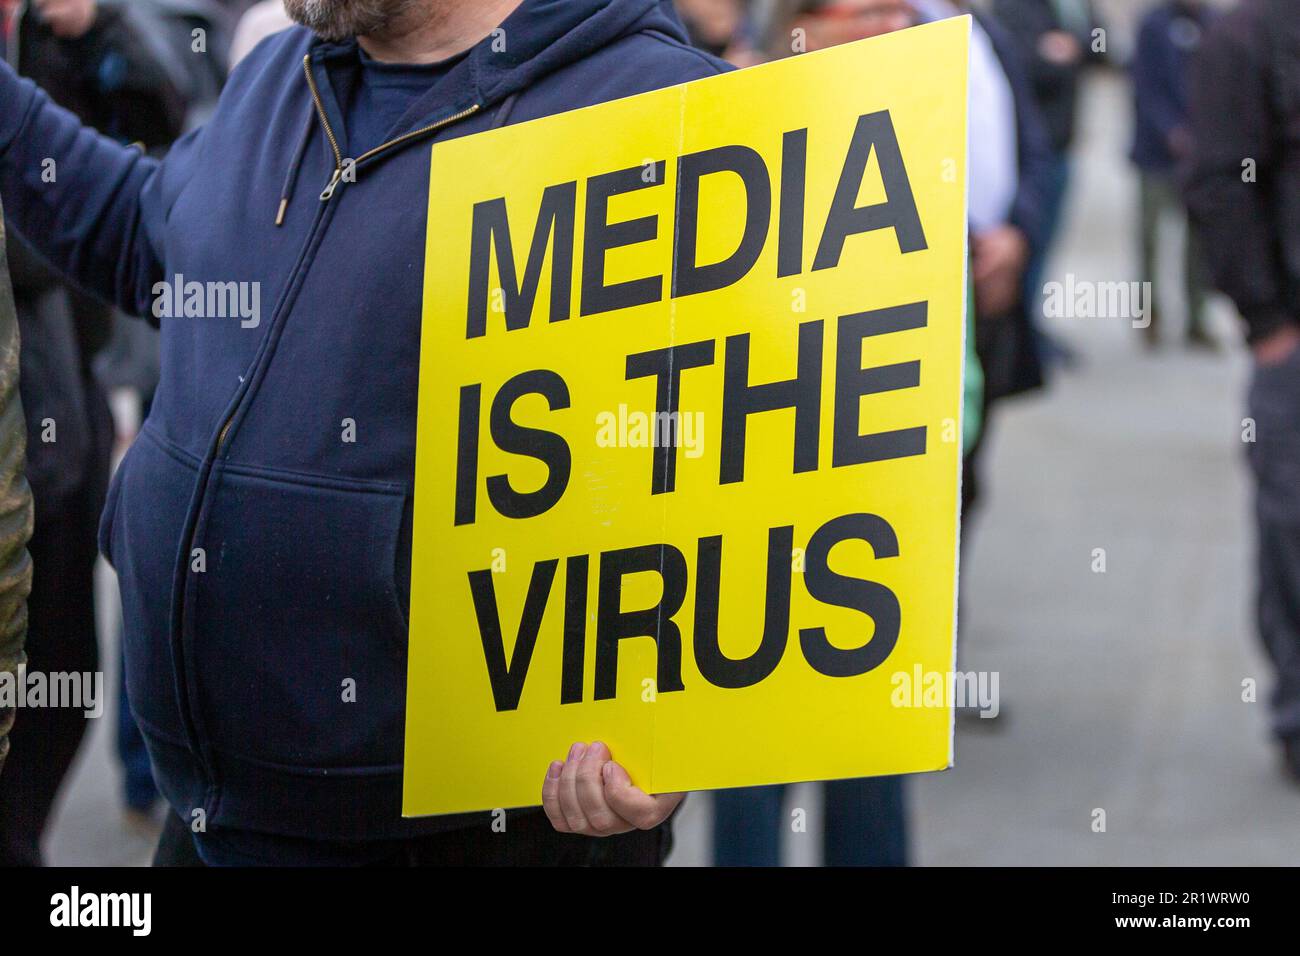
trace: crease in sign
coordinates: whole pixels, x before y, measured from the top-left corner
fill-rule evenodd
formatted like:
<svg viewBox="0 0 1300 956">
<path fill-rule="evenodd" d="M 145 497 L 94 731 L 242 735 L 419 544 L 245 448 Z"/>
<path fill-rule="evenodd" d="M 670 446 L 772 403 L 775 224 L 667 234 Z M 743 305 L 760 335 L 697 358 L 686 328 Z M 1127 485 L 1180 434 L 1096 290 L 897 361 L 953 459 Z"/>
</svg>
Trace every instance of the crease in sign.
<svg viewBox="0 0 1300 956">
<path fill-rule="evenodd" d="M 668 475 L 675 470 L 681 431 L 681 413 L 685 415 L 676 392 L 680 384 L 676 368 L 677 322 L 678 297 L 670 294 L 668 304 L 668 398 L 667 409 L 679 409 L 678 418 L 667 418 L 672 432 L 668 455 L 663 459 L 663 488 L 668 488 Z M 658 686 L 651 711 L 650 748 L 650 779 L 647 784 L 647 792 L 659 793 L 657 781 L 659 737 L 658 728 Z M 678 90 L 677 133 L 675 156 L 680 157 L 685 149 L 688 90 L 681 86 Z M 665 493 L 661 519 L 660 578 L 666 582 L 666 554 L 669 531 L 668 509 L 671 498 Z M 681 234 L 681 204 L 675 201 L 673 205 L 673 236 L 672 261 L 676 263 Z M 662 634 L 664 606 L 661 601 L 656 625 L 658 634 Z M 677 177 L 678 164 L 674 164 L 674 183 Z M 704 441 L 703 436 L 697 432 L 696 441 Z M 669 282 L 676 282 L 674 275 Z M 668 166 L 665 162 L 666 176 Z"/>
</svg>

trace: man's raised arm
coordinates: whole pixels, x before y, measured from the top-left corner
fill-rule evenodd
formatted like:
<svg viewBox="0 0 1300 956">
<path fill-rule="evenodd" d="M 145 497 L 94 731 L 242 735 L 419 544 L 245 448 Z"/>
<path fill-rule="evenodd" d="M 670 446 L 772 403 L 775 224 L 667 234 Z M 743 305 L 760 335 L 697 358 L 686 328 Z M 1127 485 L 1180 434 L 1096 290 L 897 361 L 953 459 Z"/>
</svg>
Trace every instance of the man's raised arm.
<svg viewBox="0 0 1300 956">
<path fill-rule="evenodd" d="M 44 92 L 0 61 L 0 191 L 9 223 L 73 282 L 135 314 L 147 314 L 152 285 L 162 277 L 159 230 L 165 214 L 160 163 L 134 148 L 118 144 L 82 124 L 72 113 L 54 104 Z"/>
</svg>

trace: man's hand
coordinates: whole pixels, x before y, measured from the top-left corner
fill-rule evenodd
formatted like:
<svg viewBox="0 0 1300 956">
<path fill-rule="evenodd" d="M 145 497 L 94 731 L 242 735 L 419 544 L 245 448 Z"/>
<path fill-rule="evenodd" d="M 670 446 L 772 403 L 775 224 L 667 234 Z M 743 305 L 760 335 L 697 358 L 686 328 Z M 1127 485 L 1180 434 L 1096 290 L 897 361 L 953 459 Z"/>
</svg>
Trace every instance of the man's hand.
<svg viewBox="0 0 1300 956">
<path fill-rule="evenodd" d="M 1287 325 L 1256 342 L 1252 346 L 1255 358 L 1259 365 L 1267 367 L 1280 365 L 1286 361 L 1300 345 L 1300 326 Z"/>
<path fill-rule="evenodd" d="M 559 832 L 596 836 L 608 836 L 638 829 L 651 829 L 667 819 L 685 797 L 684 793 L 649 795 L 633 784 L 624 768 L 613 761 L 610 751 L 603 743 L 596 742 L 588 746 L 580 742 L 573 745 L 566 760 L 552 762 L 547 771 L 542 790 L 543 807 L 554 828 Z"/>
<path fill-rule="evenodd" d="M 1079 42 L 1073 34 L 1062 30 L 1052 30 L 1041 35 L 1038 44 L 1038 53 L 1045 60 L 1055 65 L 1062 66 L 1074 65 L 1082 60 L 1083 52 Z"/>
<path fill-rule="evenodd" d="M 1020 299 L 1024 272 L 1029 256 L 1029 246 L 1022 232 L 1013 226 L 1003 225 L 977 234 L 972 240 L 972 276 L 974 283 L 978 314 L 992 318 L 1009 312 Z"/>
<path fill-rule="evenodd" d="M 1176 126 L 1170 130 L 1166 137 L 1166 144 L 1172 156 L 1179 160 L 1183 160 L 1190 156 L 1194 147 L 1192 136 L 1188 128 L 1184 126 Z"/>
<path fill-rule="evenodd" d="M 93 26 L 97 13 L 96 0 L 34 0 L 34 6 L 41 19 L 48 24 L 55 35 L 67 39 L 76 39 L 85 35 Z"/>
</svg>

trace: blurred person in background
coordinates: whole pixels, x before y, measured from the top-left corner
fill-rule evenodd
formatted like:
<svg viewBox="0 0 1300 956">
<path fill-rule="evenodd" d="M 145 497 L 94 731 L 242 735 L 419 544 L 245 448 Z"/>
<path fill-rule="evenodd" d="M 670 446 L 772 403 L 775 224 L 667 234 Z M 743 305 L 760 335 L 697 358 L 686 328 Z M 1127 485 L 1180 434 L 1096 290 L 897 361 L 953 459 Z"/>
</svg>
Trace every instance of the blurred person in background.
<svg viewBox="0 0 1300 956">
<path fill-rule="evenodd" d="M 738 66 L 749 66 L 762 60 L 754 48 L 754 36 L 745 3 L 740 0 L 674 0 L 674 5 L 686 29 L 692 45 Z"/>
<path fill-rule="evenodd" d="M 18 387 L 19 367 L 19 330 L 5 252 L 6 242 L 3 211 L 0 207 L 0 679 L 15 687 L 24 659 L 23 648 L 27 625 L 26 599 L 30 590 L 32 573 L 31 561 L 26 546 L 31 535 L 33 518 L 30 489 L 26 479 L 24 457 L 26 430 Z M 0 697 L 0 788 L 4 785 L 4 766 L 9 748 L 9 734 L 15 718 L 16 702 Z"/>
<path fill-rule="evenodd" d="M 1030 87 L 1046 129 L 1054 155 L 1045 210 L 1043 241 L 1034 253 L 1025 272 L 1025 298 L 1032 308 L 1032 317 L 1036 329 L 1041 319 L 1041 292 L 1043 275 L 1065 204 L 1071 172 L 1070 154 L 1076 133 L 1079 83 L 1086 65 L 1104 61 L 1105 39 L 1090 0 L 992 0 L 992 14 L 1012 43 L 1028 75 Z M 1040 345 L 1048 354 L 1069 362 L 1074 356 L 1065 346 L 1038 331 Z"/>
<path fill-rule="evenodd" d="M 27 647 L 29 672 L 98 672 L 99 664 L 93 585 L 97 526 L 107 487 L 113 427 L 105 396 L 90 367 L 112 332 L 112 309 L 62 281 L 16 232 L 11 232 L 7 257 L 22 340 L 20 389 L 27 423 L 27 476 L 35 502 L 35 528 L 30 545 L 33 568 Z M 36 0 L 30 6 L 15 0 L 0 0 L 0 57 L 43 86 L 55 101 L 111 138 L 148 147 L 170 142 L 182 128 L 183 103 L 173 84 L 119 8 L 98 6 L 93 0 Z M 87 724 L 82 709 L 49 706 L 25 710 L 11 733 L 11 752 L 0 796 L 0 865 L 39 865 L 41 835 L 60 785 L 75 756 Z M 51 159 L 29 172 L 32 181 L 57 191 L 66 172 Z"/>
<path fill-rule="evenodd" d="M 784 35 L 788 45 L 783 55 L 793 52 L 813 51 L 871 37 L 884 35 L 916 25 L 918 18 L 915 9 L 907 0 L 797 0 L 792 6 L 792 23 Z"/>
<path fill-rule="evenodd" d="M 1051 144 L 1059 158 L 1069 154 L 1076 133 L 1079 84 L 1084 67 L 1091 62 L 1099 62 L 1103 55 L 1094 41 L 1094 32 L 1100 28 L 1090 0 L 991 0 L 993 16 L 1014 42 L 1028 72 L 1033 91 L 1047 128 Z"/>
<path fill-rule="evenodd" d="M 103 0 L 126 15 L 133 32 L 147 48 L 148 53 L 166 73 L 184 103 L 184 131 L 195 129 L 206 120 L 215 106 L 227 74 L 232 34 L 239 14 L 237 9 L 217 0 Z"/>
<path fill-rule="evenodd" d="M 968 207 L 976 348 L 984 380 L 980 418 L 983 425 L 976 440 L 964 447 L 962 495 L 963 541 L 970 541 L 970 521 L 982 490 L 980 463 L 994 406 L 1005 399 L 1035 391 L 1045 384 L 1030 297 L 1026 293 L 1028 270 L 1045 249 L 1050 238 L 1055 158 L 1047 130 L 1014 40 L 996 20 L 972 9 L 965 0 L 912 0 L 923 21 L 931 21 L 973 12 L 970 72 Z"/>
<path fill-rule="evenodd" d="M 901 775 L 824 782 L 823 863 L 827 866 L 905 866 L 909 859 L 905 794 Z M 720 790 L 714 793 L 714 865 L 778 867 L 787 786 L 778 785 Z M 794 52 L 811 51 L 897 31 L 916 24 L 916 13 L 905 0 L 815 0 L 797 5 L 785 36 Z"/>
<path fill-rule="evenodd" d="M 1289 775 L 1300 782 L 1300 138 L 1300 21 L 1292 0 L 1247 0 L 1211 24 L 1193 67 L 1190 100 L 1191 143 L 1185 195 L 1214 285 L 1232 298 L 1244 320 L 1255 363 L 1243 436 L 1256 481 L 1258 587 L 1257 609 L 1259 633 L 1277 674 L 1272 702 L 1272 725 Z"/>
<path fill-rule="evenodd" d="M 283 0 L 261 0 L 246 10 L 236 26 L 231 45 L 229 66 L 231 70 L 265 38 L 291 26 L 293 22 L 286 11 Z"/>
<path fill-rule="evenodd" d="M 973 25 L 969 95 L 970 102 L 969 201 L 971 251 L 967 394 L 964 412 L 963 519 L 969 514 L 978 490 L 976 465 L 990 402 L 1041 386 L 1042 373 L 1023 297 L 1024 271 L 1033 252 L 1043 241 L 1052 156 L 1043 125 L 1009 39 L 978 14 Z M 823 853 L 825 865 L 898 866 L 908 863 L 906 803 L 902 776 L 825 782 Z M 889 33 L 968 12 L 968 4 L 942 0 L 813 0 L 796 7 L 788 32 L 793 50 L 814 50 Z M 718 791 L 715 795 L 715 864 L 778 866 L 785 788 L 777 786 Z"/>
<path fill-rule="evenodd" d="M 1141 280 L 1157 288 L 1160 223 L 1166 219 L 1187 220 L 1175 172 L 1178 164 L 1189 157 L 1190 134 L 1187 127 L 1187 94 L 1189 65 L 1215 13 L 1203 0 L 1165 0 L 1148 13 L 1141 23 L 1130 71 L 1133 82 L 1135 118 L 1132 158 L 1140 177 Z M 1187 314 L 1185 338 L 1189 346 L 1214 348 L 1215 343 L 1206 330 L 1207 277 L 1194 230 L 1188 230 L 1184 240 L 1182 268 Z M 1148 346 L 1158 345 L 1161 312 L 1156 295 L 1146 331 Z"/>
</svg>

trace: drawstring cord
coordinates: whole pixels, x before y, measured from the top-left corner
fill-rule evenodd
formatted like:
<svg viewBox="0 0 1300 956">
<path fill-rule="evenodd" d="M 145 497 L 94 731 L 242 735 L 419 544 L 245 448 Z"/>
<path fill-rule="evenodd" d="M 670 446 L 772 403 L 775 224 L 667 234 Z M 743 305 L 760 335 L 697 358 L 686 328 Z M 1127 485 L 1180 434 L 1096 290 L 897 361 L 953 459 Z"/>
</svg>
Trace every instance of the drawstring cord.
<svg viewBox="0 0 1300 956">
<path fill-rule="evenodd" d="M 277 227 L 282 225 L 288 205 L 294 191 L 302 163 L 316 120 L 313 112 L 309 108 L 306 123 L 295 151 L 284 183 L 282 187 L 280 201 L 275 221 Z"/>
<path fill-rule="evenodd" d="M 496 129 L 505 125 L 515 104 L 519 94 L 516 92 L 511 94 L 504 100 L 495 117 L 492 124 L 491 129 Z"/>
</svg>

